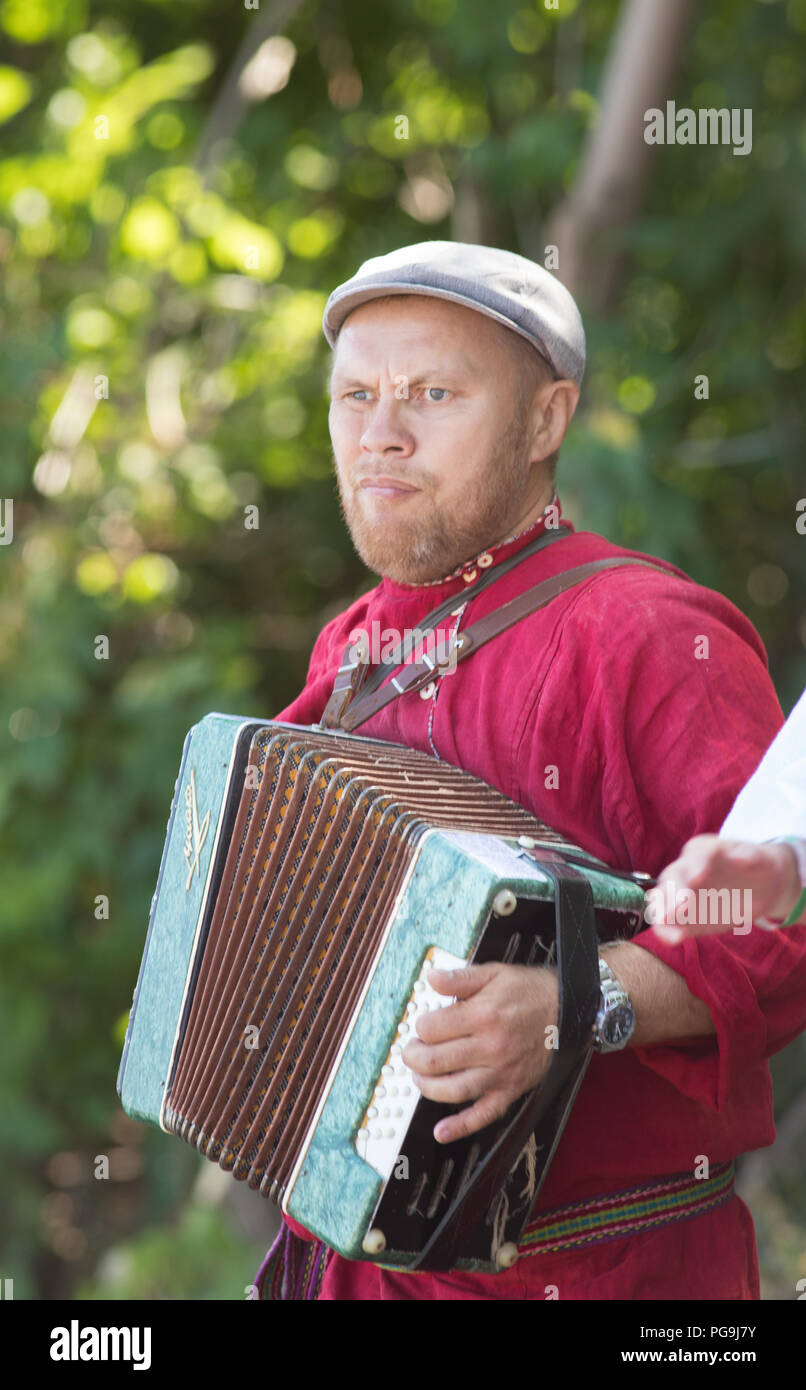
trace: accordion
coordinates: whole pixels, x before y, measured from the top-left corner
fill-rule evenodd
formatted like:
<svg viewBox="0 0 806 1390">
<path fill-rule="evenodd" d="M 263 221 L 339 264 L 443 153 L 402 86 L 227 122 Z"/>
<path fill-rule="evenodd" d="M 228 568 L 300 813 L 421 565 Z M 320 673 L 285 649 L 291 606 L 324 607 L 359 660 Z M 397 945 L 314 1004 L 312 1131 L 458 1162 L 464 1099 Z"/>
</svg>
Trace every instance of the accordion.
<svg viewBox="0 0 806 1390">
<path fill-rule="evenodd" d="M 211 713 L 189 731 L 185 743 L 116 1087 L 126 1112 L 183 1139 L 348 1258 L 378 1261 L 391 1268 L 495 1270 L 511 1264 L 591 1055 L 593 1021 L 599 1006 L 598 941 L 631 935 L 640 927 L 644 898 L 638 875 L 621 874 L 566 840 L 498 791 L 449 763 L 402 746 L 347 733 Z M 427 983 L 430 967 L 461 968 L 472 960 L 557 967 L 561 1011 L 544 1080 L 496 1124 L 452 1144 L 438 1144 L 432 1133 L 438 1119 L 461 1108 L 432 1102 L 419 1093 L 400 1055 L 422 1012 L 452 1002 Z"/>
</svg>

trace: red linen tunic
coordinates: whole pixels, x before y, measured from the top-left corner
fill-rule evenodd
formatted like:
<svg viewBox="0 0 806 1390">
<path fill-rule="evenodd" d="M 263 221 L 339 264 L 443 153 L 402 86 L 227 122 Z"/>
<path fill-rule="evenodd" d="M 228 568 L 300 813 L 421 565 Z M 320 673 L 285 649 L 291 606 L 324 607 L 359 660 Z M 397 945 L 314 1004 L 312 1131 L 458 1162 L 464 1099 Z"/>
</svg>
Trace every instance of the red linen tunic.
<svg viewBox="0 0 806 1390">
<path fill-rule="evenodd" d="M 634 566 L 602 572 L 491 641 L 438 682 L 430 698 L 406 693 L 356 731 L 434 754 L 480 777 L 614 867 L 658 873 L 694 834 L 716 831 L 783 721 L 761 641 L 750 623 L 725 597 L 686 580 L 681 571 Z M 772 1094 L 767 1058 L 806 1027 L 806 927 L 711 936 L 668 946 L 645 929 L 637 943 L 673 967 L 712 1011 L 716 1036 L 593 1057 L 538 1202 L 538 1211 L 633 1187 L 665 1174 L 691 1172 L 702 1154 L 713 1165 L 774 1141 Z M 715 1210 L 672 1225 L 564 1253 L 526 1255 L 502 1275 L 395 1273 L 332 1254 L 321 1290 L 322 1299 L 749 1299 L 759 1297 L 754 1233 L 748 1208 L 735 1196 Z M 459 621 L 460 630 L 540 580 L 601 556 L 635 555 L 592 533 L 577 532 L 529 558 L 473 599 L 474 579 L 536 537 L 544 519 L 448 579 L 418 587 L 383 580 L 325 627 L 314 645 L 305 689 L 277 718 L 305 725 L 320 720 L 346 645 L 358 628 L 413 629 L 447 596 L 470 601 L 463 615 L 439 625 L 446 634 Z"/>
</svg>

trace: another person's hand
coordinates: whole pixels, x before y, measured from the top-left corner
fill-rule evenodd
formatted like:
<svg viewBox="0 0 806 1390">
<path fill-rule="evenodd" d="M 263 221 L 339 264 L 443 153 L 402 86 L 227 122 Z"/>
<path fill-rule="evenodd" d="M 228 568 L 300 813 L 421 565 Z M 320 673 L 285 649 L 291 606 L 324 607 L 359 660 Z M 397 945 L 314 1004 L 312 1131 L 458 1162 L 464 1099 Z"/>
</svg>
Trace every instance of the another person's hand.
<svg viewBox="0 0 806 1390">
<path fill-rule="evenodd" d="M 414 1080 L 423 1095 L 436 1102 L 469 1103 L 467 1108 L 439 1122 L 434 1131 L 437 1141 L 447 1143 L 476 1132 L 505 1114 L 514 1101 L 538 1084 L 549 1064 L 557 1034 L 558 984 L 555 970 L 493 962 L 450 971 L 432 970 L 427 981 L 440 994 L 457 997 L 457 1003 L 426 1014 L 417 1022 L 417 1038 L 407 1043 L 401 1057 L 414 1074 Z"/>
<path fill-rule="evenodd" d="M 727 840 L 715 835 L 700 835 L 688 841 L 677 860 L 664 869 L 656 886 L 647 893 L 646 919 L 662 939 L 674 944 L 687 937 L 733 930 L 746 933 L 750 922 L 786 920 L 803 892 L 797 859 L 792 846 L 784 842 L 752 843 Z M 715 895 L 724 890 L 741 894 L 738 921 L 726 920 Z M 745 921 L 745 904 L 749 904 L 749 919 Z"/>
</svg>

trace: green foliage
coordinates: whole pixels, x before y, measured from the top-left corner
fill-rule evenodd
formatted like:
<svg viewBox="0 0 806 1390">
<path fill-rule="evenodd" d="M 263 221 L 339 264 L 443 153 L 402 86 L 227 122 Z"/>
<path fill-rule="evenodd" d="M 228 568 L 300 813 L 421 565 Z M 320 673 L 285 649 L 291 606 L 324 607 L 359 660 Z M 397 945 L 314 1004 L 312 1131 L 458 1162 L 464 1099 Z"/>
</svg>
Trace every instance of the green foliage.
<svg viewBox="0 0 806 1390">
<path fill-rule="evenodd" d="M 76 1297 L 80 1299 L 147 1300 L 223 1300 L 244 1299 L 253 1272 L 254 1252 L 248 1243 L 234 1236 L 230 1222 L 216 1208 L 190 1203 L 182 1212 L 177 1223 L 151 1229 L 124 1245 L 110 1250 L 104 1258 L 100 1277 L 91 1279 L 77 1288 Z"/>
<path fill-rule="evenodd" d="M 325 620 L 373 582 L 353 553 L 339 517 L 330 468 L 321 313 L 328 293 L 366 257 L 408 242 L 451 236 L 452 190 L 478 187 L 494 241 L 542 260 L 545 220 L 572 182 L 586 131 L 597 116 L 597 93 L 618 7 L 616 0 L 588 0 L 584 30 L 570 2 L 556 15 L 537 3 L 344 3 L 337 33 L 324 0 L 306 0 L 289 24 L 294 61 L 285 83 L 229 126 L 215 103 L 242 37 L 261 14 L 207 1 L 89 6 L 82 0 L 3 0 L 0 16 L 6 42 L 0 74 L 0 323 L 1 498 L 14 497 L 14 543 L 0 548 L 0 1008 L 0 1153 L 7 1199 L 0 1226 L 8 1272 L 39 1297 L 80 1290 L 90 1297 L 238 1296 L 250 1273 L 221 1218 L 208 1210 L 180 1210 L 188 1172 L 183 1146 L 164 1144 L 130 1209 L 112 1193 L 92 1197 L 103 1224 L 81 1245 L 82 1202 L 52 1207 L 54 1154 L 107 1152 L 120 1119 L 113 1085 L 184 733 L 208 709 L 270 716 L 301 688 L 313 639 Z M 803 540 L 795 531 L 795 502 L 803 493 L 804 292 L 806 7 L 718 0 L 698 11 L 675 92 L 677 103 L 752 106 L 757 120 L 750 157 L 709 146 L 657 150 L 643 210 L 625 235 L 626 275 L 615 313 L 601 318 L 584 308 L 590 357 L 585 393 L 560 460 L 560 495 L 576 524 L 669 558 L 733 598 L 761 630 L 785 708 L 806 682 Z M 117 1282 L 94 1274 L 106 1245 L 130 1238 L 133 1221 L 144 1227 Z M 707 402 L 693 395 L 698 373 L 711 383 Z M 259 530 L 243 526 L 248 506 L 259 507 Z M 776 1064 L 791 1093 L 786 1056 Z M 290 54 L 274 47 L 277 71 Z"/>
</svg>

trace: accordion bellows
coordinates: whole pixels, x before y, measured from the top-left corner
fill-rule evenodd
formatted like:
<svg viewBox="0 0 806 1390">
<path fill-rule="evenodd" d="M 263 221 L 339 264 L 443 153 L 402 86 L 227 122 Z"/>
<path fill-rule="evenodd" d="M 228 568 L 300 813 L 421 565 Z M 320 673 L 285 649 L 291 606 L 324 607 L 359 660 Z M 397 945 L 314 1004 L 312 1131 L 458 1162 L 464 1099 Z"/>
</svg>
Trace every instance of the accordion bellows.
<svg viewBox="0 0 806 1390">
<path fill-rule="evenodd" d="M 641 917 L 642 890 L 568 842 L 495 790 L 452 765 L 401 746 L 329 731 L 211 714 L 188 733 L 117 1085 L 126 1111 L 181 1137 L 350 1258 L 375 1257 L 402 1268 L 410 1265 L 480 1154 L 483 1138 L 440 1147 L 432 1138 L 433 1124 L 448 1109 L 424 1100 L 408 1082 L 399 1054 L 419 1010 L 444 1004 L 427 988 L 428 961 L 460 965 L 473 958 L 545 965 L 553 956 L 553 883 L 518 841 L 570 854 L 593 886 L 599 935 L 631 934 Z M 459 1264 L 469 1268 L 496 1267 L 489 1231 Z"/>
</svg>

